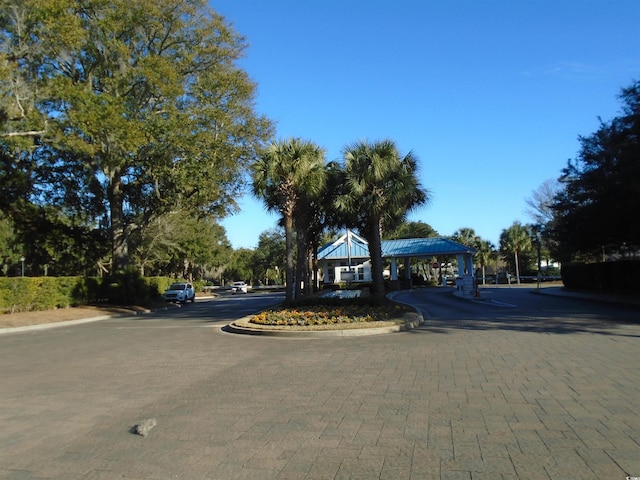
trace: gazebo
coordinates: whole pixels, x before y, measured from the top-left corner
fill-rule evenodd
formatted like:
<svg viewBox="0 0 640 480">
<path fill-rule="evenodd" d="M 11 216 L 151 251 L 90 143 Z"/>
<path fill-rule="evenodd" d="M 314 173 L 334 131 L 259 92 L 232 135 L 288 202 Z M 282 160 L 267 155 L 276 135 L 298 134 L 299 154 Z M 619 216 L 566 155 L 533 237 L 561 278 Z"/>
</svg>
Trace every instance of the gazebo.
<svg viewBox="0 0 640 480">
<path fill-rule="evenodd" d="M 398 262 L 404 262 L 404 279 L 411 283 L 410 261 L 413 258 L 438 258 L 454 256 L 458 262 L 458 274 L 456 285 L 459 293 L 471 296 L 475 294 L 474 279 L 473 256 L 477 251 L 472 248 L 448 239 L 439 237 L 416 238 L 382 241 L 382 257 L 390 260 L 389 280 L 398 283 Z M 367 241 L 349 230 L 335 241 L 324 246 L 318 251 L 318 264 L 323 273 L 323 284 L 329 284 L 343 282 L 370 282 L 372 278 L 370 261 Z"/>
</svg>

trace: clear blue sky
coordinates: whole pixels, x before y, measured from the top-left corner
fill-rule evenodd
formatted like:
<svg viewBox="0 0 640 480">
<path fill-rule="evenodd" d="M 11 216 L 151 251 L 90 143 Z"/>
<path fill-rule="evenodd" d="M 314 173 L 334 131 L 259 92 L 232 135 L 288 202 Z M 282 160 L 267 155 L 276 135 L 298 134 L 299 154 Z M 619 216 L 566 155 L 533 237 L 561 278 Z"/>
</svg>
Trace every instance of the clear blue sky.
<svg viewBox="0 0 640 480">
<path fill-rule="evenodd" d="M 526 200 L 546 179 L 557 178 L 569 158 L 575 158 L 579 148 L 578 136 L 591 134 L 599 127 L 598 117 L 607 120 L 620 113 L 619 90 L 640 77 L 640 1 L 636 0 L 296 0 L 211 0 L 211 4 L 250 44 L 240 64 L 258 85 L 257 110 L 277 122 L 277 138 L 300 137 L 314 142 L 326 149 L 327 160 L 341 159 L 344 146 L 359 140 L 393 139 L 403 154 L 411 150 L 419 159 L 421 185 L 431 192 L 431 203 L 410 214 L 409 220 L 427 222 L 442 235 L 450 235 L 459 228 L 468 227 L 497 246 L 500 233 L 517 220 L 527 224 Z M 260 202 L 248 195 L 241 202 L 242 212 L 221 222 L 234 248 L 255 248 L 260 233 L 276 226 L 277 216 L 267 213 Z"/>
</svg>

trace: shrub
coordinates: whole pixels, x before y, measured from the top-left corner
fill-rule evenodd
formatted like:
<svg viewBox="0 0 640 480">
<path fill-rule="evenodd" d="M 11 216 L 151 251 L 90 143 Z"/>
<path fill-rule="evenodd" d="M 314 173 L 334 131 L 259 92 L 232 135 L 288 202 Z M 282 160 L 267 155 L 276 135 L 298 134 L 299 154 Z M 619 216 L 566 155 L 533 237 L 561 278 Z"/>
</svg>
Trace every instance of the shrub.
<svg viewBox="0 0 640 480">
<path fill-rule="evenodd" d="M 381 304 L 376 302 L 373 297 L 358 297 L 345 299 L 326 297 L 312 297 L 299 300 L 286 307 L 265 311 L 253 317 L 249 322 L 264 325 L 275 325 L 304 326 L 347 323 L 382 321 L 400 317 L 412 309 L 405 306 L 388 301 Z"/>
<path fill-rule="evenodd" d="M 591 290 L 606 292 L 635 293 L 640 292 L 640 261 L 617 261 L 615 262 L 606 262 L 586 264 L 587 263 L 575 263 L 563 265 L 561 270 L 562 280 L 564 284 L 567 288 Z"/>
</svg>

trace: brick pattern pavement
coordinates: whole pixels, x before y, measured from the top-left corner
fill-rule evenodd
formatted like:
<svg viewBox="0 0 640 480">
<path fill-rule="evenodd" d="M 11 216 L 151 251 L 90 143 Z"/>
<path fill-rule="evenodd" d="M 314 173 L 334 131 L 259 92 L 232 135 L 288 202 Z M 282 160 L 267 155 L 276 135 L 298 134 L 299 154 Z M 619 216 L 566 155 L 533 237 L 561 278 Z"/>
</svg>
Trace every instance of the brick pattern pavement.
<svg viewBox="0 0 640 480">
<path fill-rule="evenodd" d="M 152 319 L 142 322 L 117 319 L 86 325 L 0 337 L 0 479 L 273 479 L 284 480 L 361 479 L 420 480 L 539 479 L 621 479 L 640 474 L 640 373 L 637 362 L 640 340 L 640 325 L 619 326 L 613 331 L 562 333 L 492 329 L 459 328 L 454 322 L 435 322 L 408 332 L 366 337 L 301 340 L 224 334 L 215 326 Z M 128 432 L 131 425 L 151 416 L 158 422 L 146 439 Z"/>
</svg>

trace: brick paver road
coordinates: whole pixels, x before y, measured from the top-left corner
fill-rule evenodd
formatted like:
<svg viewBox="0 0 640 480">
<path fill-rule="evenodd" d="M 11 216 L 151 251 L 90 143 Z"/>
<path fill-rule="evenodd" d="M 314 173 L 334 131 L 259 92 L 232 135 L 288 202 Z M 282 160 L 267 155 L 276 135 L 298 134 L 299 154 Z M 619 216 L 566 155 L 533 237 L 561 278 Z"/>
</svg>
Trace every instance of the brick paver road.
<svg viewBox="0 0 640 480">
<path fill-rule="evenodd" d="M 640 324 L 598 324 L 596 316 L 576 310 L 575 330 L 552 328 L 488 328 L 486 321 L 474 329 L 472 313 L 485 305 L 464 304 L 465 321 L 437 317 L 414 331 L 364 337 L 299 339 L 224 334 L 217 324 L 150 316 L 143 320 L 117 319 L 50 330 L 0 335 L 0 478 L 5 479 L 327 479 L 600 479 L 623 480 L 629 475 L 640 475 Z M 157 424 L 145 438 L 128 432 L 131 426 L 147 418 L 156 418 Z M 435 300 L 433 291 L 412 293 L 411 301 L 425 307 Z M 515 309 L 496 309 L 495 315 L 522 315 Z M 553 314 L 540 298 L 541 309 Z"/>
</svg>

